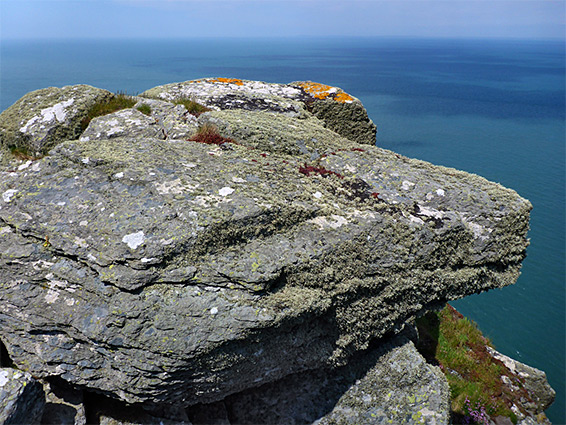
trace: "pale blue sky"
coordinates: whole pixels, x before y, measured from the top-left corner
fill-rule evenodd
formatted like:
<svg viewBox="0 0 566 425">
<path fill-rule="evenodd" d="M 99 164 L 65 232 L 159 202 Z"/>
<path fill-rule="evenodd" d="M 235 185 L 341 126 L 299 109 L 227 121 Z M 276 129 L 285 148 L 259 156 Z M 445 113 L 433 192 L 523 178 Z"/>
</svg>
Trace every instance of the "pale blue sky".
<svg viewBox="0 0 566 425">
<path fill-rule="evenodd" d="M 482 37 L 535 39 L 546 38 L 565 38 L 565 0 L 286 0 L 5 0 L 0 0 L 0 39 L 41 38 L 157 38 L 212 36 L 256 37 L 285 36 L 372 36 L 463 37 L 469 38 Z"/>
</svg>

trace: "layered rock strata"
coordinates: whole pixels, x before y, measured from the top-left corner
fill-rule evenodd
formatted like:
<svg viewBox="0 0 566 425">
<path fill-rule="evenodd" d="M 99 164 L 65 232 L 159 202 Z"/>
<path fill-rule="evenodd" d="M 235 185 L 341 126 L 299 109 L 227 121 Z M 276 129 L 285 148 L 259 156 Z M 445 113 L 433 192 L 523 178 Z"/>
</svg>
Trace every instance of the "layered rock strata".
<svg viewBox="0 0 566 425">
<path fill-rule="evenodd" d="M 43 159 L 4 166 L 0 180 L 0 336 L 16 366 L 38 377 L 58 377 L 73 385 L 97 391 L 125 402 L 157 406 L 164 404 L 183 407 L 212 402 L 310 370 L 342 368 L 379 338 L 396 333 L 411 319 L 452 299 L 515 283 L 526 248 L 530 203 L 512 191 L 475 175 L 414 160 L 374 146 L 375 128 L 359 101 L 339 89 L 307 82 L 286 85 L 216 78 L 162 86 L 144 92 L 138 100 L 151 106 L 149 117 L 132 108 L 94 119 L 82 134 L 66 134 L 40 147 L 26 134 L 4 137 L 19 119 L 9 109 L 0 115 L 1 143 L 4 147 L 22 144 L 32 149 L 54 146 Z M 172 101 L 189 97 L 213 109 L 195 119 Z M 226 142 L 212 145 L 193 141 L 199 127 L 215 127 Z M 39 121 L 53 102 L 75 104 L 72 89 L 67 99 L 38 100 L 31 121 Z M 403 363 L 403 356 L 394 350 L 384 356 L 391 368 Z M 20 109 L 36 98 L 18 103 Z"/>
</svg>

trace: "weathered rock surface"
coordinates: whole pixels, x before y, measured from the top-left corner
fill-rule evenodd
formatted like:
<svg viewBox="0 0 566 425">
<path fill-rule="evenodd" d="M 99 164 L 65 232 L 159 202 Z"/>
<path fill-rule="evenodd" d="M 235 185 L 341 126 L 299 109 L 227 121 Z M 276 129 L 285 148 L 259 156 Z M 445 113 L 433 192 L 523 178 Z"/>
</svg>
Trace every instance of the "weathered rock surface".
<svg viewBox="0 0 566 425">
<path fill-rule="evenodd" d="M 525 401 L 521 407 L 532 415 L 525 417 L 518 408 L 515 410 L 519 419 L 527 424 L 531 420 L 541 423 L 550 423 L 543 414 L 540 418 L 534 419 L 545 410 L 554 402 L 556 394 L 554 390 L 549 384 L 545 373 L 542 371 L 515 360 L 487 346 L 488 351 L 495 359 L 500 361 L 512 372 L 517 375 L 521 383 L 521 387 L 527 390 L 532 402 Z M 516 383 L 505 379 L 504 383 L 516 391 L 519 390 Z"/>
<path fill-rule="evenodd" d="M 185 98 L 194 100 L 215 110 L 230 110 L 261 111 L 280 113 L 294 117 L 305 117 L 305 110 L 309 110 L 331 130 L 355 142 L 373 145 L 376 140 L 376 127 L 368 116 L 360 100 L 335 87 L 309 81 L 286 84 L 278 84 L 229 78 L 208 78 L 178 83 L 174 83 L 156 87 L 141 94 L 142 97 L 157 98 L 171 101 Z"/>
<path fill-rule="evenodd" d="M 81 121 L 87 114 L 89 109 L 97 102 L 114 96 L 110 92 L 86 85 L 74 85 L 61 88 L 52 87 L 31 92 L 25 95 L 13 105 L 0 114 L 0 143 L 3 147 L 16 148 L 23 150 L 33 156 L 43 154 L 61 140 L 77 138 L 81 133 Z"/>
<path fill-rule="evenodd" d="M 194 122 L 168 100 L 190 96 L 215 110 L 199 116 L 197 125 L 214 124 L 222 135 L 235 141 L 218 146 L 186 140 L 168 134 L 152 137 L 145 132 L 161 126 L 153 115 L 142 119 L 133 109 L 93 121 L 80 140 L 61 140 L 45 158 L 0 172 L 0 336 L 16 365 L 40 377 L 57 376 L 74 385 L 90 388 L 131 403 L 166 404 L 184 407 L 223 400 L 230 395 L 310 370 L 341 367 L 376 340 L 403 327 L 404 323 L 433 306 L 474 293 L 515 283 L 525 254 L 530 204 L 512 191 L 474 175 L 413 160 L 373 146 L 356 143 L 332 130 L 331 117 L 323 120 L 309 112 L 311 101 L 349 101 L 337 88 L 322 100 L 300 86 L 211 79 L 161 86 L 143 94 L 163 99 L 155 111 L 173 110 L 170 128 Z M 391 365 L 401 365 L 410 357 L 405 351 L 387 353 Z M 114 121 L 117 115 L 140 121 L 130 130 Z M 365 384 L 351 390 L 352 398 L 363 397 Z M 385 375 L 377 371 L 367 382 L 383 380 Z"/>
<path fill-rule="evenodd" d="M 182 105 L 176 105 L 168 102 L 152 99 L 142 99 L 135 104 L 133 108 L 137 108 L 147 104 L 151 109 L 151 115 L 162 129 L 163 133 L 167 139 L 186 139 L 195 134 L 198 128 L 196 119 L 193 115 L 189 114 L 186 108 Z"/>
<path fill-rule="evenodd" d="M 105 140 L 122 136 L 164 139 L 167 138 L 155 119 L 151 118 L 134 108 L 121 110 L 107 115 L 94 118 L 89 124 L 87 128 L 80 137 L 80 141 Z"/>
<path fill-rule="evenodd" d="M 32 377 L 29 373 L 10 368 L 0 368 L 0 424 L 7 425 L 32 424 L 38 424 L 41 418 L 45 402 L 45 396 L 41 384 Z"/>
<path fill-rule="evenodd" d="M 401 424 L 412 423 L 445 424 L 449 421 L 450 393 L 447 383 L 442 373 L 437 367 L 429 365 L 416 350 L 412 342 L 402 336 L 354 357 L 348 365 L 333 370 L 321 369 L 288 376 L 279 381 L 225 398 L 224 403 L 231 424 L 315 424 L 319 425 L 334 424 Z"/>
</svg>

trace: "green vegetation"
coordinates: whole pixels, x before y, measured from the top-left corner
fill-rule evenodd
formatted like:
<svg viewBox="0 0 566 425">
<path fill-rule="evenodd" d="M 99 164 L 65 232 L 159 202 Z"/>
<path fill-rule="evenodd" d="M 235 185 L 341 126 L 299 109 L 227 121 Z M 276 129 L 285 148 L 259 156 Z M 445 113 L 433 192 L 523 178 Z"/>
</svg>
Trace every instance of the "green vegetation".
<svg viewBox="0 0 566 425">
<path fill-rule="evenodd" d="M 131 96 L 125 93 L 119 92 L 109 99 L 99 102 L 98 102 L 91 107 L 86 117 L 81 122 L 81 126 L 83 131 L 87 128 L 91 120 L 96 117 L 105 115 L 124 109 L 133 107 L 138 102 Z"/>
<path fill-rule="evenodd" d="M 205 112 L 212 110 L 207 107 L 196 102 L 190 98 L 181 98 L 174 101 L 175 104 L 180 104 L 184 106 L 192 116 L 193 115 L 197 117 L 201 114 Z"/>
<path fill-rule="evenodd" d="M 439 365 L 445 374 L 450 386 L 453 417 L 453 423 L 478 423 L 479 411 L 487 413 L 490 417 L 503 416 L 509 417 L 513 423 L 517 423 L 517 418 L 510 408 L 514 400 L 521 397 L 529 398 L 520 381 L 500 362 L 492 357 L 485 347 L 493 345 L 485 338 L 474 323 L 465 318 L 449 304 L 438 313 L 429 313 L 416 321 L 420 337 L 418 349 L 430 363 Z M 506 375 L 521 390 L 513 392 L 502 383 L 501 375 Z"/>
<path fill-rule="evenodd" d="M 29 152 L 28 148 L 22 147 L 13 146 L 9 148 L 9 149 L 11 153 L 16 159 L 24 161 L 31 160 L 35 160 L 39 159 L 43 157 L 43 155 L 37 156 L 36 156 Z"/>
<path fill-rule="evenodd" d="M 145 104 L 142 104 L 136 108 L 138 110 L 144 114 L 146 115 L 150 115 L 151 113 L 151 108 L 149 105 Z"/>
</svg>

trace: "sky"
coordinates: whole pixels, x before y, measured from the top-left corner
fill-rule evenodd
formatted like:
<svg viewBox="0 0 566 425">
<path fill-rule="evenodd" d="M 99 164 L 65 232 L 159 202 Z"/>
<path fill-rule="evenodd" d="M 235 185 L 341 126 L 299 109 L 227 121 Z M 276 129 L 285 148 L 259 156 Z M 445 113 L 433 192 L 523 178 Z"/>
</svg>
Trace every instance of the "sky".
<svg viewBox="0 0 566 425">
<path fill-rule="evenodd" d="M 0 0 L 0 40 L 16 39 L 89 38 L 148 38 L 152 39 L 210 37 L 362 36 L 468 38 L 565 39 L 566 0 L 5 0 Z"/>
</svg>

